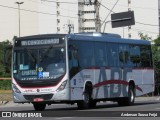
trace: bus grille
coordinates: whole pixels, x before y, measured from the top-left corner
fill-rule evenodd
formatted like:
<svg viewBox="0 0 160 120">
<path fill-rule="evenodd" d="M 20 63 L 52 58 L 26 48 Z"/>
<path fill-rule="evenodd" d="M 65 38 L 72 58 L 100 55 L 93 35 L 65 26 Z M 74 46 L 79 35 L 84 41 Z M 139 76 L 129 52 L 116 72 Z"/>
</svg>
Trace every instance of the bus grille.
<svg viewBox="0 0 160 120">
<path fill-rule="evenodd" d="M 24 95 L 24 97 L 26 100 L 33 101 L 35 97 L 36 98 L 41 98 L 45 100 L 45 101 L 50 100 L 53 96 L 53 94 L 42 94 L 40 95 Z"/>
</svg>

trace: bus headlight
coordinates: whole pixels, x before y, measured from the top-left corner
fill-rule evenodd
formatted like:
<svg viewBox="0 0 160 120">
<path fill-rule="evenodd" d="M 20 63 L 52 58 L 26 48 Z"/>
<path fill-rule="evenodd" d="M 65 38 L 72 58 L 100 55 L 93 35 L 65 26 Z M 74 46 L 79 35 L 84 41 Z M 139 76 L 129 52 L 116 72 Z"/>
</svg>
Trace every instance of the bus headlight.
<svg viewBox="0 0 160 120">
<path fill-rule="evenodd" d="M 60 85 L 56 91 L 57 91 L 57 92 L 62 90 L 66 87 L 67 81 L 68 80 L 65 81 Z"/>
<path fill-rule="evenodd" d="M 17 93 L 19 93 L 20 95 L 21 92 L 17 87 L 16 85 L 12 83 L 12 87 L 14 92 Z"/>
</svg>

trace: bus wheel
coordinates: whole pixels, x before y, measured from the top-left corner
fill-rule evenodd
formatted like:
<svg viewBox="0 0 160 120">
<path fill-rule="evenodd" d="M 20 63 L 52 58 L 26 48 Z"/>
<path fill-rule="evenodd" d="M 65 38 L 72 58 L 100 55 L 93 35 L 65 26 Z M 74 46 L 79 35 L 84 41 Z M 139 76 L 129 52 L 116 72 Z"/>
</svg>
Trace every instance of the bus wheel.
<svg viewBox="0 0 160 120">
<path fill-rule="evenodd" d="M 78 109 L 88 109 L 89 108 L 91 103 L 90 102 L 91 98 L 89 94 L 90 93 L 86 91 L 84 94 L 84 98 L 83 101 L 80 101 L 77 103 Z"/>
<path fill-rule="evenodd" d="M 91 98 L 90 108 L 95 108 L 96 106 L 97 102 L 92 99 Z"/>
<path fill-rule="evenodd" d="M 33 106 L 36 111 L 44 111 L 45 110 L 46 104 L 44 103 L 33 103 Z"/>
<path fill-rule="evenodd" d="M 95 102 L 92 98 L 93 87 L 91 82 L 87 82 L 85 86 L 85 90 L 83 96 L 83 100 L 78 102 L 77 105 L 79 109 L 85 109 L 92 108 L 96 106 L 96 100 Z"/>
<path fill-rule="evenodd" d="M 135 91 L 133 86 L 131 85 L 129 85 L 128 93 L 128 97 L 122 99 L 122 98 L 118 100 L 118 104 L 121 106 L 127 106 L 125 105 L 129 106 L 134 104 L 135 96 Z"/>
<path fill-rule="evenodd" d="M 126 104 L 129 105 L 133 105 L 134 104 L 135 96 L 135 90 L 133 86 L 131 84 L 129 87 L 128 94 L 128 98 L 126 100 Z"/>
</svg>

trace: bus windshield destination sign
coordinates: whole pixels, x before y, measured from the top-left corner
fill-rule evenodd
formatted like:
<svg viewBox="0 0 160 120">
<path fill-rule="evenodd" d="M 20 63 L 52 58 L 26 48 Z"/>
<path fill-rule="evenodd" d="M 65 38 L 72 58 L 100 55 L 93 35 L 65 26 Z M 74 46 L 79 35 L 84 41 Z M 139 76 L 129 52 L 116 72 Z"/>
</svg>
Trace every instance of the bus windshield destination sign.
<svg viewBox="0 0 160 120">
<path fill-rule="evenodd" d="M 59 44 L 60 42 L 61 41 L 57 38 L 55 39 L 50 39 L 36 40 L 29 40 L 21 41 L 21 46 L 29 46 L 42 45 L 55 44 Z"/>
</svg>

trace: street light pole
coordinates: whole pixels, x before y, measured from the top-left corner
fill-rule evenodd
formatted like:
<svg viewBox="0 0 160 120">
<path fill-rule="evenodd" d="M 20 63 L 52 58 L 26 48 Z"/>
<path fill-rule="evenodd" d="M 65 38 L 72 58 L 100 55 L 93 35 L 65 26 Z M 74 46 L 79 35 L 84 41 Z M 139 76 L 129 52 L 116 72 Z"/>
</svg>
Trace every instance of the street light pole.
<svg viewBox="0 0 160 120">
<path fill-rule="evenodd" d="M 25 2 L 16 2 L 14 3 L 18 5 L 18 9 L 19 21 L 19 38 L 20 36 L 20 28 L 21 30 L 20 23 L 21 22 L 20 15 L 20 5 L 24 3 Z"/>
</svg>

